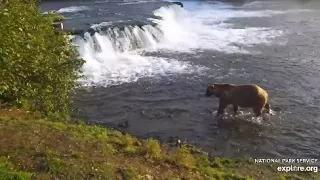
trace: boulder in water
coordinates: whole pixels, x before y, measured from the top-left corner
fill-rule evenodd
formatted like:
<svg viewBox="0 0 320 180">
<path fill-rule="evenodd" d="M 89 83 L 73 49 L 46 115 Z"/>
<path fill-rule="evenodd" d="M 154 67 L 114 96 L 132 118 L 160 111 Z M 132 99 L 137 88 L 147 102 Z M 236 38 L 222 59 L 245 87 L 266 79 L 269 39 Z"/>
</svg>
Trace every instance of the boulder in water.
<svg viewBox="0 0 320 180">
<path fill-rule="evenodd" d="M 182 7 L 183 9 L 183 3 L 179 2 L 173 2 L 171 3 L 176 4 Z"/>
<path fill-rule="evenodd" d="M 63 23 L 61 22 L 53 22 L 52 25 L 53 26 L 55 30 L 61 31 L 64 30 Z"/>
</svg>

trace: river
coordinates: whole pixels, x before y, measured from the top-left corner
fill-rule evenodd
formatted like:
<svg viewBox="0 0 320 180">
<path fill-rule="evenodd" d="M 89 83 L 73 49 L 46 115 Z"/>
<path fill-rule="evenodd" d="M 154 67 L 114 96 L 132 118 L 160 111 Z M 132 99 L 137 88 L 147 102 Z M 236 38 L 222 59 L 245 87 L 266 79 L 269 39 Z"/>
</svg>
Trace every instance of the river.
<svg viewBox="0 0 320 180">
<path fill-rule="evenodd" d="M 86 60 L 83 71 L 87 78 L 79 80 L 86 88 L 77 92 L 75 106 L 78 110 L 77 117 L 87 122 L 108 127 L 120 128 L 133 135 L 143 138 L 153 137 L 166 142 L 176 139 L 185 140 L 217 155 L 224 156 L 267 158 L 320 158 L 320 152 L 320 78 L 320 1 L 253 1 L 241 3 L 226 3 L 214 1 L 181 1 L 185 7 L 162 1 L 97 0 L 95 1 L 49 1 L 41 3 L 42 11 L 55 10 L 66 17 L 65 27 L 81 29 L 85 32 L 89 29 L 96 33 L 85 33 L 75 37 L 75 43 L 78 47 L 80 56 Z M 206 87 L 213 82 L 226 82 L 238 84 L 258 84 L 269 92 L 271 107 L 276 114 L 261 121 L 251 120 L 249 110 L 240 109 L 243 115 L 233 117 L 230 109 L 223 120 L 218 120 L 214 113 L 218 106 L 218 99 L 204 97 Z"/>
</svg>

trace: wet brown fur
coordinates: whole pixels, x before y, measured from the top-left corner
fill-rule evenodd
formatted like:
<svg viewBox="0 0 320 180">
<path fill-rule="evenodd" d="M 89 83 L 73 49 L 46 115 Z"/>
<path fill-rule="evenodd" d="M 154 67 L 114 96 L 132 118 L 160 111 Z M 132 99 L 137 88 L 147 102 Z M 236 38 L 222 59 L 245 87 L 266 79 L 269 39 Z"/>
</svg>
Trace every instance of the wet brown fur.
<svg viewBox="0 0 320 180">
<path fill-rule="evenodd" d="M 237 85 L 225 83 L 214 83 L 208 87 L 206 92 L 206 96 L 214 95 L 214 96 L 219 98 L 219 106 L 217 115 L 223 114 L 225 108 L 229 105 L 233 105 L 234 113 L 236 114 L 238 110 L 238 107 L 247 108 L 252 108 L 253 112 L 255 113 L 256 117 L 261 116 L 263 109 L 265 109 L 269 114 L 270 110 L 270 106 L 268 103 L 268 93 L 263 89 L 257 85 L 252 84 L 250 85 Z"/>
</svg>

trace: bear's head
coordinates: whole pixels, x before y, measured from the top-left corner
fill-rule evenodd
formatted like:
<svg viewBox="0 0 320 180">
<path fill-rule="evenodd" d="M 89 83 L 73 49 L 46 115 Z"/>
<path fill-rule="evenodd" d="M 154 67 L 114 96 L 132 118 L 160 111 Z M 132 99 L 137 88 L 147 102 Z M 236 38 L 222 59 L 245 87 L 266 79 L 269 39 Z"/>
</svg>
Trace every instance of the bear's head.
<svg viewBox="0 0 320 180">
<path fill-rule="evenodd" d="M 207 89 L 205 95 L 208 97 L 212 95 L 214 95 L 214 96 L 219 98 L 220 97 L 228 91 L 232 85 L 227 83 L 215 83 L 207 87 Z"/>
</svg>

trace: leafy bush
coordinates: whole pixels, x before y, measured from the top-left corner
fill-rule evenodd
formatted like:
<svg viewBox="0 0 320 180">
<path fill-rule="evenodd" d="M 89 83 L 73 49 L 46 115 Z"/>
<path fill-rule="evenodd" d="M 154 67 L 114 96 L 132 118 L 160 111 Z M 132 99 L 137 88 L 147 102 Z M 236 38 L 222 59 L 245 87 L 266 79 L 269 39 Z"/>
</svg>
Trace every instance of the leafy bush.
<svg viewBox="0 0 320 180">
<path fill-rule="evenodd" d="M 48 18 L 53 22 L 60 22 L 64 21 L 65 18 L 61 15 L 57 14 L 53 11 L 50 12 L 46 14 L 43 15 Z"/>
<path fill-rule="evenodd" d="M 23 108 L 36 113 L 44 117 L 64 118 L 70 111 L 72 96 L 77 85 L 76 81 L 80 76 L 80 69 L 84 61 L 77 58 L 76 50 L 64 32 L 56 32 L 51 25 L 52 21 L 52 17 L 43 16 L 37 8 L 34 0 L 0 0 L 0 35 L 1 39 L 0 48 L 0 65 L 1 69 L 0 74 L 0 108 L 4 106 Z"/>
</svg>

